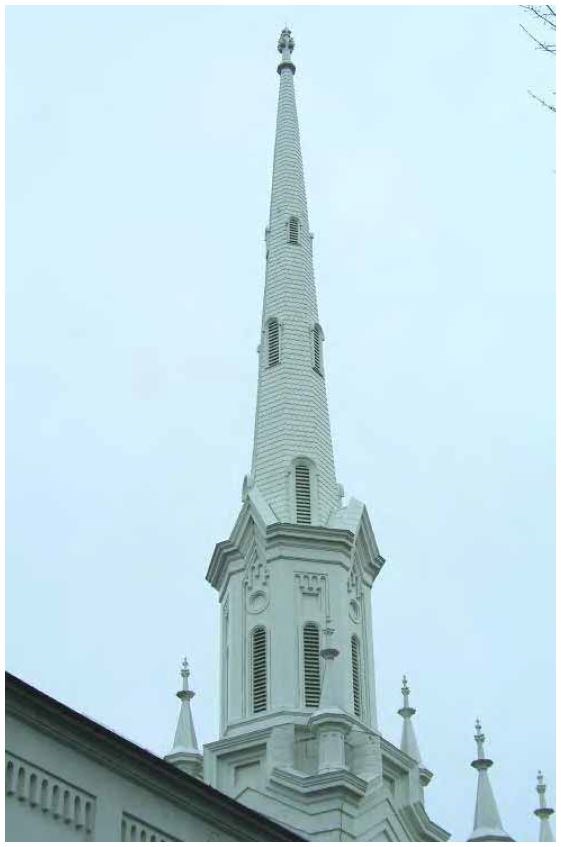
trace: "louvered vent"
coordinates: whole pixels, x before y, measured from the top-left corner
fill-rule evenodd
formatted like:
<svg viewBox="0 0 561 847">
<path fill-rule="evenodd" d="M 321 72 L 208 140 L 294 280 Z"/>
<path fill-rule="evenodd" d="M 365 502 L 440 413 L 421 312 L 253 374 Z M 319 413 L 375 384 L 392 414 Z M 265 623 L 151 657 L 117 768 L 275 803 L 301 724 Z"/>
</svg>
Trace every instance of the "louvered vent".
<svg viewBox="0 0 561 847">
<path fill-rule="evenodd" d="M 289 220 L 288 235 L 289 233 L 288 241 L 292 244 L 299 244 L 299 223 L 298 218 L 292 216 Z"/>
<path fill-rule="evenodd" d="M 321 345 L 322 341 L 321 334 L 321 330 L 318 324 L 314 325 L 313 338 L 313 343 L 314 347 L 313 351 L 314 357 L 314 368 L 318 373 L 322 374 L 322 366 Z"/>
<path fill-rule="evenodd" d="M 311 524 L 311 498 L 310 471 L 308 467 L 304 465 L 297 465 L 295 469 L 296 516 L 296 522 L 300 524 Z"/>
<path fill-rule="evenodd" d="M 268 323 L 268 365 L 273 366 L 279 364 L 280 360 L 280 342 L 279 323 L 276 318 L 271 318 Z"/>
<path fill-rule="evenodd" d="M 361 717 L 362 711 L 360 660 L 360 646 L 359 641 L 356 635 L 353 635 L 351 639 L 352 659 L 352 673 L 353 695 L 354 712 L 356 716 Z"/>
<path fill-rule="evenodd" d="M 319 628 L 316 624 L 308 623 L 303 626 L 304 673 L 304 682 L 305 706 L 317 708 L 320 702 L 320 668 L 319 645 Z"/>
<path fill-rule="evenodd" d="M 267 665 L 266 642 L 266 631 L 263 627 L 259 627 L 253 630 L 252 639 L 252 693 L 253 713 L 264 711 L 267 709 Z"/>
</svg>

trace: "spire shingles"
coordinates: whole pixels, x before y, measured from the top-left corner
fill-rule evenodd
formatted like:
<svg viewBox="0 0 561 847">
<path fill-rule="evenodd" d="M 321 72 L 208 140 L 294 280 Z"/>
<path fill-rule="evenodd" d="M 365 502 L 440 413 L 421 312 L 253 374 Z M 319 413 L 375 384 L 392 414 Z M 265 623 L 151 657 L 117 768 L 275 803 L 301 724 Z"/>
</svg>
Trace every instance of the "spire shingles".
<svg viewBox="0 0 561 847">
<path fill-rule="evenodd" d="M 289 29 L 284 29 L 277 44 L 282 59 L 278 67 L 280 78 L 269 225 L 266 232 L 266 273 L 252 471 L 249 484 L 257 487 L 279 522 L 295 522 L 294 467 L 297 460 L 304 459 L 309 463 L 313 524 L 326 524 L 330 513 L 338 504 L 332 444 L 321 349 L 323 334 L 313 328 L 319 325 L 312 256 L 312 236 L 309 229 L 305 186 L 294 87 L 293 40 Z M 271 319 L 277 319 L 279 330 L 279 363 L 270 364 L 268 327 Z"/>
</svg>

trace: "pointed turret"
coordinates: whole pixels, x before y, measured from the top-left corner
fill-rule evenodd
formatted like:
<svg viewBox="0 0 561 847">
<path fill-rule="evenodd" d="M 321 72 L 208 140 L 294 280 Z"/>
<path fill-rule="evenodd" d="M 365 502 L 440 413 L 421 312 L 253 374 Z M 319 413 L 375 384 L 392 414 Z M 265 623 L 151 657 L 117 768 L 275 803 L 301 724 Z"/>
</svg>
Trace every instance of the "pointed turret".
<svg viewBox="0 0 561 847">
<path fill-rule="evenodd" d="M 401 740 L 401 750 L 415 760 L 419 765 L 420 781 L 424 788 L 429 783 L 433 775 L 423 764 L 415 733 L 414 727 L 411 719 L 417 710 L 410 705 L 409 700 L 410 689 L 405 674 L 402 679 L 402 685 L 401 692 L 403 696 L 403 706 L 398 710 L 398 714 L 403 718 L 403 724 Z"/>
<path fill-rule="evenodd" d="M 478 771 L 478 780 L 476 805 L 473 830 L 467 841 L 514 841 L 504 830 L 487 772 L 494 762 L 486 757 L 483 746 L 485 739 L 479 719 L 475 723 L 476 733 L 474 737 L 477 745 L 477 759 L 471 762 L 471 766 Z"/>
<path fill-rule="evenodd" d="M 546 788 L 541 771 L 538 770 L 536 792 L 537 790 L 539 801 L 539 806 L 533 813 L 540 819 L 539 842 L 555 842 L 549 819 L 554 813 L 554 809 L 547 806 L 546 797 Z"/>
<path fill-rule="evenodd" d="M 274 515 L 273 522 L 326 525 L 330 514 L 339 504 L 326 392 L 323 353 L 323 332 L 319 323 L 312 258 L 312 235 L 309 230 L 307 206 L 294 86 L 295 67 L 292 58 L 294 43 L 290 30 L 284 28 L 277 45 L 282 58 L 278 68 L 280 79 L 269 223 L 266 232 L 266 274 L 263 310 L 252 472 L 243 491 L 255 485 Z"/>
<path fill-rule="evenodd" d="M 186 657 L 183 661 L 181 670 L 182 686 L 177 695 L 181 702 L 180 712 L 174 739 L 172 750 L 164 759 L 183 771 L 200 778 L 202 774 L 202 765 L 203 757 L 199 750 L 191 710 L 190 702 L 196 693 L 189 688 L 190 669 Z"/>
</svg>

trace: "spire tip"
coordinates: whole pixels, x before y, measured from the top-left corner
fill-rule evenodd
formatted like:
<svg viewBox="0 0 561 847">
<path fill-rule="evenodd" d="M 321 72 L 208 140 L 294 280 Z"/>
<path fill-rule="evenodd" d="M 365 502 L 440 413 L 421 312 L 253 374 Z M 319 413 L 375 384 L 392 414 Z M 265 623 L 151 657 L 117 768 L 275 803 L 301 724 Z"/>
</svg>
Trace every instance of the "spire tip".
<svg viewBox="0 0 561 847">
<path fill-rule="evenodd" d="M 295 71 L 295 67 L 292 61 L 292 54 L 295 44 L 291 31 L 286 25 L 280 35 L 277 46 L 278 51 L 281 55 L 282 59 L 277 69 L 280 74 L 285 68 L 290 70 L 294 75 Z"/>
</svg>

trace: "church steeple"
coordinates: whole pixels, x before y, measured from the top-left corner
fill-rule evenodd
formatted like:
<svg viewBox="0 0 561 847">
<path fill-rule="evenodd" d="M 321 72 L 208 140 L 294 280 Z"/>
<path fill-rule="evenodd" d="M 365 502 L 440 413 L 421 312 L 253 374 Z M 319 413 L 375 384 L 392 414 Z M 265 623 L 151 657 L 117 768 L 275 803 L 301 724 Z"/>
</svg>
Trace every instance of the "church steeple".
<svg viewBox="0 0 561 847">
<path fill-rule="evenodd" d="M 319 322 L 313 267 L 312 245 L 313 237 L 309 229 L 305 185 L 294 86 L 295 65 L 292 60 L 294 42 L 290 30 L 284 28 L 277 45 L 282 59 L 278 67 L 280 78 L 269 223 L 266 232 L 266 272 L 259 357 L 259 370 L 252 472 L 247 484 L 256 486 L 278 522 L 325 525 L 339 501 L 336 480 L 326 392 L 323 353 L 323 332 Z"/>
<path fill-rule="evenodd" d="M 221 605 L 221 739 L 205 746 L 205 771 L 211 784 L 275 819 L 287 821 L 310 841 L 385 840 L 443 840 L 449 835 L 430 821 L 422 807 L 423 768 L 381 738 L 377 727 L 370 590 L 383 564 L 365 505 L 351 496 L 345 505 L 336 479 L 326 393 L 322 329 L 319 322 L 313 271 L 313 261 L 294 88 L 293 37 L 285 28 L 279 38 L 279 91 L 269 223 L 266 232 L 266 265 L 252 471 L 243 484 L 241 509 L 229 538 L 215 546 L 207 577 L 218 592 Z M 387 787 L 383 769 L 389 760 L 391 791 Z"/>
</svg>

